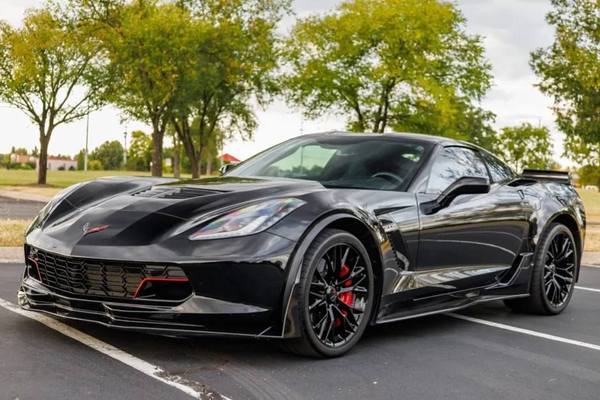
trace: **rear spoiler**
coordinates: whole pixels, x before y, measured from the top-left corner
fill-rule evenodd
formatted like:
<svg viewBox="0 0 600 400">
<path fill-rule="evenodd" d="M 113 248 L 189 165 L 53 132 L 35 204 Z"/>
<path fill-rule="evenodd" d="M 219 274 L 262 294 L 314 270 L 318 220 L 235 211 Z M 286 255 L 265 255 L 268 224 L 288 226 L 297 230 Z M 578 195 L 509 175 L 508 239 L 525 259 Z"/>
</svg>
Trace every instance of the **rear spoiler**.
<svg viewBox="0 0 600 400">
<path fill-rule="evenodd" d="M 524 178 L 538 180 L 554 181 L 560 183 L 571 184 L 571 177 L 569 171 L 538 170 L 540 169 L 524 169 L 521 176 Z"/>
</svg>

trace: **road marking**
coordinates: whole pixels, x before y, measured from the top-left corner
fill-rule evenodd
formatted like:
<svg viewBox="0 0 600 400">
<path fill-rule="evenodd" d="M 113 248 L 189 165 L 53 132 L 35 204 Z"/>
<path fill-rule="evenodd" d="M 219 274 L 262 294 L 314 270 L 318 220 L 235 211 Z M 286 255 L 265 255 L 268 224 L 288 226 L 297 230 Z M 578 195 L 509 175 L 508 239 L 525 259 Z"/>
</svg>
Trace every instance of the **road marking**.
<svg viewBox="0 0 600 400">
<path fill-rule="evenodd" d="M 42 314 L 24 310 L 10 302 L 0 298 L 0 306 L 7 310 L 36 321 L 107 356 L 120 362 L 148 376 L 183 392 L 196 399 L 216 399 L 231 400 L 224 396 L 209 390 L 203 385 L 186 379 L 177 375 L 172 375 L 161 368 L 126 352 L 122 350 L 48 316 Z"/>
<path fill-rule="evenodd" d="M 501 329 L 524 334 L 558 342 L 569 344 L 594 350 L 600 351 L 600 345 L 593 344 L 571 339 L 522 328 L 495 322 L 454 313 L 446 313 L 445 315 L 455 318 L 471 322 Z"/>
<path fill-rule="evenodd" d="M 600 289 L 590 288 L 588 287 L 576 286 L 576 289 L 584 290 L 587 291 L 596 292 L 600 293 Z"/>
</svg>

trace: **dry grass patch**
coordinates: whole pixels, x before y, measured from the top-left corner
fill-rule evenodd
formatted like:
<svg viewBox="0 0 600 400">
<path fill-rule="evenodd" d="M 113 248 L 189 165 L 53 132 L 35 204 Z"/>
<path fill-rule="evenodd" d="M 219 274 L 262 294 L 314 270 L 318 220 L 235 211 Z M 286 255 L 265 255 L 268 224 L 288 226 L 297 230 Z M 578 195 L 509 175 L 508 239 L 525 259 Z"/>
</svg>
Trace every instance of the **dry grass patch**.
<svg viewBox="0 0 600 400">
<path fill-rule="evenodd" d="M 24 220 L 0 220 L 0 247 L 9 247 L 22 246 L 24 242 L 24 234 L 26 229 L 30 223 L 30 221 Z"/>
<path fill-rule="evenodd" d="M 585 247 L 584 251 L 593 252 L 600 252 L 600 226 L 588 226 L 586 232 L 585 243 Z"/>
</svg>

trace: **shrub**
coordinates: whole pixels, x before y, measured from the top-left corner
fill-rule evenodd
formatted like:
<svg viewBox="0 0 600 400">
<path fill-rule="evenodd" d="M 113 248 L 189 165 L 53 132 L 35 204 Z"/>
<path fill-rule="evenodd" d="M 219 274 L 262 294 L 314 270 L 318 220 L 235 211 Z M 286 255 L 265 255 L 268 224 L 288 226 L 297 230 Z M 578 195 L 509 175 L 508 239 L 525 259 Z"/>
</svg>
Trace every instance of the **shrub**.
<svg viewBox="0 0 600 400">
<path fill-rule="evenodd" d="M 103 168 L 102 162 L 99 160 L 89 160 L 88 163 L 88 169 L 91 170 L 102 170 Z"/>
</svg>

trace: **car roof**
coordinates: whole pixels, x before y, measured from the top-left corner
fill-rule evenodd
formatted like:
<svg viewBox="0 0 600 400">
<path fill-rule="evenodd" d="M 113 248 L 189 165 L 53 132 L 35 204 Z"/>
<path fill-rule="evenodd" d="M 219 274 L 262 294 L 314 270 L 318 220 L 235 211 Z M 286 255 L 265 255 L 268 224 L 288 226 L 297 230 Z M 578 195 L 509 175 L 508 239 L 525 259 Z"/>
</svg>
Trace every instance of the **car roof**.
<svg viewBox="0 0 600 400">
<path fill-rule="evenodd" d="M 407 139 L 429 143 L 438 144 L 445 146 L 464 146 L 474 148 L 478 147 L 477 146 L 467 142 L 461 141 L 446 137 L 431 135 L 416 133 L 400 132 L 378 133 L 366 132 L 362 133 L 342 131 L 328 131 L 325 132 L 306 134 L 302 137 L 325 137 L 330 135 L 341 136 L 354 136 L 359 135 L 371 138 L 380 138 L 382 137 L 400 140 L 403 139 Z"/>
</svg>

